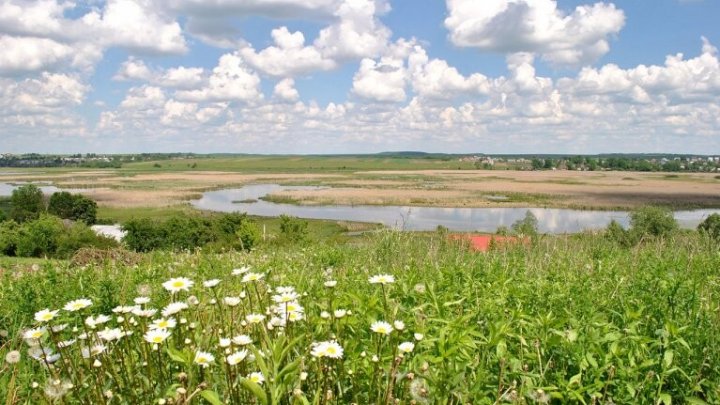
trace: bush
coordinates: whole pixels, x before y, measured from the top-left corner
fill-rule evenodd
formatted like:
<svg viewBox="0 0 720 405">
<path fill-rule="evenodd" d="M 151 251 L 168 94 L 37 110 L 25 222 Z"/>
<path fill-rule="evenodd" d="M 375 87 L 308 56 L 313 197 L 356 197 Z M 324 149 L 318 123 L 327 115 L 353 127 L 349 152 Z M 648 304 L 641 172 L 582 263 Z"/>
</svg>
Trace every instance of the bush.
<svg viewBox="0 0 720 405">
<path fill-rule="evenodd" d="M 17 247 L 18 234 L 19 226 L 16 222 L 11 220 L 0 223 L 0 255 L 15 256 Z"/>
<path fill-rule="evenodd" d="M 252 224 L 245 214 L 232 213 L 209 217 L 204 217 L 200 215 L 180 215 L 172 217 L 165 221 L 131 220 L 123 224 L 123 230 L 127 232 L 124 241 L 130 249 L 140 252 L 146 252 L 154 250 L 188 250 L 211 245 L 213 250 L 218 251 L 229 248 L 249 249 L 260 241 L 259 231 Z"/>
<path fill-rule="evenodd" d="M 13 190 L 10 202 L 11 206 L 10 213 L 10 218 L 20 223 L 37 219 L 45 210 L 45 205 L 42 191 L 36 185 L 28 184 Z"/>
<path fill-rule="evenodd" d="M 95 201 L 81 194 L 72 194 L 68 192 L 58 192 L 51 195 L 48 205 L 48 212 L 61 218 L 82 221 L 89 225 L 95 224 L 97 217 L 97 205 Z"/>
<path fill-rule="evenodd" d="M 538 234 L 538 220 L 532 212 L 527 210 L 524 218 L 513 223 L 511 227 L 514 233 L 518 235 L 534 237 Z"/>
<path fill-rule="evenodd" d="M 650 236 L 659 237 L 668 236 L 675 232 L 678 228 L 678 224 L 674 218 L 672 211 L 666 208 L 658 207 L 644 207 L 633 211 L 630 215 L 630 220 L 632 236 L 638 240 L 646 236 Z"/>
<path fill-rule="evenodd" d="M 259 227 L 255 223 L 248 221 L 244 221 L 234 235 L 238 238 L 235 247 L 240 250 L 249 250 L 256 246 L 261 242 L 262 236 Z"/>
<path fill-rule="evenodd" d="M 24 223 L 20 228 L 18 234 L 16 252 L 17 256 L 26 257 L 35 257 L 50 256 L 54 255 L 57 250 L 59 240 L 65 230 L 62 220 L 56 217 L 47 215 L 42 215 L 36 220 Z"/>
<path fill-rule="evenodd" d="M 704 233 L 719 241 L 720 241 L 720 214 L 714 213 L 706 218 L 697 228 L 699 232 Z"/>
<path fill-rule="evenodd" d="M 616 220 L 612 220 L 608 226 L 605 231 L 605 238 L 612 241 L 617 243 L 622 246 L 628 247 L 632 245 L 633 241 L 631 240 L 631 236 L 628 231 L 623 228 Z"/>
<path fill-rule="evenodd" d="M 57 249 L 54 256 L 65 258 L 70 258 L 79 250 L 85 248 L 106 249 L 110 249 L 118 246 L 118 244 L 114 239 L 98 235 L 90 228 L 85 224 L 81 222 L 76 222 L 66 228 L 59 237 L 57 243 Z"/>
<path fill-rule="evenodd" d="M 281 240 L 289 242 L 301 242 L 307 240 L 308 234 L 308 222 L 299 218 L 283 214 L 279 216 L 280 222 L 280 236 Z"/>
<path fill-rule="evenodd" d="M 165 246 L 165 230 L 155 222 L 144 219 L 132 219 L 123 224 L 122 228 L 126 233 L 123 241 L 129 248 L 138 252 L 146 252 L 161 248 Z"/>
</svg>

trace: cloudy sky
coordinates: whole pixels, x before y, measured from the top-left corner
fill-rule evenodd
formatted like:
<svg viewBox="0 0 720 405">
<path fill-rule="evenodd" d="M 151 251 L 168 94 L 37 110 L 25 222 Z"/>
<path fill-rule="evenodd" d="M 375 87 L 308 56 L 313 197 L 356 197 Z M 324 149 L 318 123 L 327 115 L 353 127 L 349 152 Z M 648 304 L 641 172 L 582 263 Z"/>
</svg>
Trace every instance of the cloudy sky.
<svg viewBox="0 0 720 405">
<path fill-rule="evenodd" d="M 0 0 L 0 152 L 115 152 L 366 153 L 395 150 L 415 150 L 445 152 L 528 153 L 670 152 L 720 154 L 720 23 L 719 0 L 557 0 Z"/>
</svg>

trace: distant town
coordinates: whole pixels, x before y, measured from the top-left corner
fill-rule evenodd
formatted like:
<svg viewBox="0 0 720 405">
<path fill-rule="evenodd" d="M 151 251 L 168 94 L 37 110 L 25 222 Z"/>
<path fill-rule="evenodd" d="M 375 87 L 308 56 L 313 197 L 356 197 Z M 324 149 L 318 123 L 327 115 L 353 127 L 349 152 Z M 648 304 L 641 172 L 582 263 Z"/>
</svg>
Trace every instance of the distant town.
<svg viewBox="0 0 720 405">
<path fill-rule="evenodd" d="M 471 167 L 481 170 L 556 170 L 597 171 L 608 170 L 619 171 L 670 172 L 720 172 L 720 156 L 685 155 L 669 154 L 621 154 L 575 155 L 546 154 L 530 155 L 460 154 L 427 153 L 423 152 L 384 152 L 376 154 L 356 155 L 321 155 L 331 157 L 371 157 L 405 159 L 434 159 L 446 161 L 457 161 L 463 163 L 463 168 Z M 0 153 L 0 167 L 28 168 L 47 167 L 112 168 L 120 168 L 126 163 L 139 162 L 241 156 L 260 156 L 262 155 L 233 154 L 156 153 L 128 154 L 72 154 L 68 155 L 31 153 L 23 154 Z"/>
</svg>

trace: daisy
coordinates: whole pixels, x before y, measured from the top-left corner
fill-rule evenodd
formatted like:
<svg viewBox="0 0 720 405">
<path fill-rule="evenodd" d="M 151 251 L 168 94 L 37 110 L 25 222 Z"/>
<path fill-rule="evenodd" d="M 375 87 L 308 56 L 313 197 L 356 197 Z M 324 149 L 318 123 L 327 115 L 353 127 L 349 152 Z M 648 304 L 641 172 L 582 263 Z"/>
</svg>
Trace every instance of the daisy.
<svg viewBox="0 0 720 405">
<path fill-rule="evenodd" d="M 334 317 L 338 319 L 345 317 L 347 314 L 347 310 L 341 309 L 339 309 L 334 311 Z"/>
<path fill-rule="evenodd" d="M 327 357 L 331 358 L 336 359 L 342 358 L 343 354 L 343 348 L 335 341 L 326 341 L 324 342 L 315 343 L 311 353 L 312 356 L 320 358 L 321 357 Z"/>
<path fill-rule="evenodd" d="M 47 331 L 45 328 L 38 328 L 34 329 L 30 329 L 26 331 L 23 335 L 24 339 L 34 341 L 39 339 L 43 337 Z"/>
<path fill-rule="evenodd" d="M 108 342 L 116 340 L 119 340 L 126 335 L 120 328 L 108 329 L 106 329 L 97 333 L 98 337 L 103 340 Z"/>
<path fill-rule="evenodd" d="M 292 302 L 297 300 L 300 296 L 296 292 L 292 291 L 288 291 L 290 292 L 282 292 L 277 295 L 274 295 L 272 298 L 274 302 L 279 304 L 284 303 Z"/>
<path fill-rule="evenodd" d="M 261 273 L 252 273 L 252 272 L 244 275 L 241 280 L 242 283 L 246 283 L 261 280 L 265 275 Z"/>
<path fill-rule="evenodd" d="M 106 315 L 97 315 L 99 316 L 92 318 L 94 317 L 90 316 L 85 320 L 85 324 L 92 329 L 93 329 L 98 325 L 104 324 L 105 323 L 111 320 L 111 317 L 110 317 Z"/>
<path fill-rule="evenodd" d="M 138 297 L 134 299 L 134 303 L 140 305 L 148 304 L 150 302 L 150 298 L 148 297 Z"/>
<path fill-rule="evenodd" d="M 336 286 L 337 285 L 337 281 L 333 280 L 329 280 L 324 283 L 324 285 L 325 287 L 332 288 Z"/>
<path fill-rule="evenodd" d="M 172 278 L 161 285 L 168 291 L 172 293 L 176 293 L 180 291 L 187 291 L 194 285 L 193 281 L 185 277 L 181 277 L 177 278 Z"/>
<path fill-rule="evenodd" d="M 405 325 L 403 321 L 397 320 L 393 322 L 393 325 L 396 330 L 401 331 L 405 329 Z"/>
<path fill-rule="evenodd" d="M 389 323 L 382 321 L 377 321 L 371 324 L 371 331 L 382 334 L 388 335 L 393 331 L 393 327 Z"/>
<path fill-rule="evenodd" d="M 35 318 L 36 322 L 47 322 L 51 320 L 56 317 L 59 311 L 60 310 L 56 310 L 50 311 L 49 309 L 45 309 L 35 313 Z"/>
<path fill-rule="evenodd" d="M 394 283 L 395 281 L 394 276 L 385 274 L 381 274 L 383 275 L 378 275 L 370 277 L 369 282 L 372 284 L 382 284 L 382 285 Z"/>
<path fill-rule="evenodd" d="M 210 353 L 201 351 L 197 351 L 194 358 L 194 362 L 204 368 L 207 368 L 210 364 L 214 362 L 214 356 Z"/>
<path fill-rule="evenodd" d="M 235 345 L 242 346 L 247 345 L 252 343 L 252 339 L 247 335 L 239 335 L 234 337 L 233 337 L 232 341 Z"/>
<path fill-rule="evenodd" d="M 411 342 L 402 342 L 398 347 L 399 351 L 403 353 L 411 353 L 413 350 L 415 346 L 415 344 Z"/>
<path fill-rule="evenodd" d="M 213 288 L 217 286 L 220 282 L 220 280 L 218 279 L 211 279 L 213 280 L 208 280 L 203 282 L 203 286 L 207 288 Z"/>
<path fill-rule="evenodd" d="M 172 334 L 165 329 L 155 329 L 147 332 L 144 336 L 144 340 L 149 343 L 158 344 L 163 342 Z"/>
<path fill-rule="evenodd" d="M 164 317 L 168 317 L 172 315 L 176 314 L 183 310 L 188 308 L 188 304 L 187 304 L 183 302 L 175 302 L 168 304 L 162 311 L 163 318 Z"/>
<path fill-rule="evenodd" d="M 157 313 L 157 309 L 148 308 L 146 309 L 142 309 L 138 307 L 131 312 L 135 315 L 141 317 L 148 318 L 152 317 Z"/>
<path fill-rule="evenodd" d="M 246 318 L 247 322 L 251 324 L 256 324 L 261 322 L 264 320 L 265 316 L 261 314 L 250 314 L 246 316 Z"/>
<path fill-rule="evenodd" d="M 242 300 L 238 297 L 224 297 L 223 300 L 224 304 L 230 306 L 230 307 L 234 307 L 238 305 L 241 301 Z"/>
<path fill-rule="evenodd" d="M 227 338 L 219 338 L 219 345 L 221 348 L 225 348 L 229 347 L 231 343 L 231 339 Z"/>
<path fill-rule="evenodd" d="M 264 375 L 260 372 L 253 372 L 247 376 L 247 379 L 257 384 L 261 385 L 265 380 L 265 379 Z"/>
<path fill-rule="evenodd" d="M 240 268 L 233 269 L 231 274 L 236 276 L 241 275 L 250 271 L 250 267 L 244 266 Z"/>
<path fill-rule="evenodd" d="M 71 312 L 79 311 L 92 305 L 92 301 L 88 299 L 79 299 L 68 302 L 64 307 L 64 310 Z"/>
<path fill-rule="evenodd" d="M 226 360 L 228 364 L 232 366 L 236 365 L 242 361 L 246 358 L 248 354 L 248 350 L 240 350 L 228 356 L 227 356 Z"/>
<path fill-rule="evenodd" d="M 112 312 L 117 314 L 118 313 L 123 314 L 132 313 L 135 309 L 140 310 L 140 306 L 134 305 L 136 306 L 118 306 L 113 309 L 112 308 Z"/>
<path fill-rule="evenodd" d="M 175 327 L 177 323 L 175 319 L 171 317 L 169 318 L 163 318 L 154 320 L 150 326 L 149 324 L 149 329 L 151 330 L 162 329 L 168 329 L 173 328 Z"/>
</svg>

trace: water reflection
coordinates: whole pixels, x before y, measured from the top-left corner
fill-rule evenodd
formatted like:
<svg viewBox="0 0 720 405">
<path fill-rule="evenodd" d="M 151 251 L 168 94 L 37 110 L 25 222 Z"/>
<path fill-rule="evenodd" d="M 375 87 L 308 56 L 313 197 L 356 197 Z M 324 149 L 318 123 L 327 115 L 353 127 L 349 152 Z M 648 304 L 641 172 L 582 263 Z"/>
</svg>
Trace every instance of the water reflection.
<svg viewBox="0 0 720 405">
<path fill-rule="evenodd" d="M 0 197 L 6 197 L 12 195 L 12 191 L 24 185 L 29 184 L 34 184 L 40 188 L 44 194 L 52 194 L 62 190 L 45 182 L 35 182 L 31 183 L 23 182 L 15 182 L 13 183 L 0 183 Z"/>
<path fill-rule="evenodd" d="M 259 184 L 246 186 L 238 189 L 228 189 L 204 193 L 202 198 L 192 202 L 193 206 L 199 209 L 227 212 L 237 211 L 260 216 L 276 216 L 284 214 L 305 218 L 355 221 L 379 223 L 389 227 L 406 230 L 432 230 L 441 225 L 455 231 L 474 231 L 493 232 L 500 226 L 510 227 L 514 222 L 523 218 L 529 209 L 537 218 L 540 232 L 547 233 L 570 233 L 606 227 L 611 220 L 615 220 L 624 226 L 629 224 L 628 212 L 618 211 L 600 211 L 536 208 L 448 208 L 393 206 L 341 206 L 337 205 L 307 206 L 274 203 L 260 200 L 255 202 L 240 202 L 251 200 L 256 200 L 268 194 L 283 190 L 315 190 L 319 187 L 297 186 L 282 186 L 274 184 Z M 695 227 L 709 214 L 720 210 L 677 211 L 676 217 L 682 227 Z"/>
</svg>

